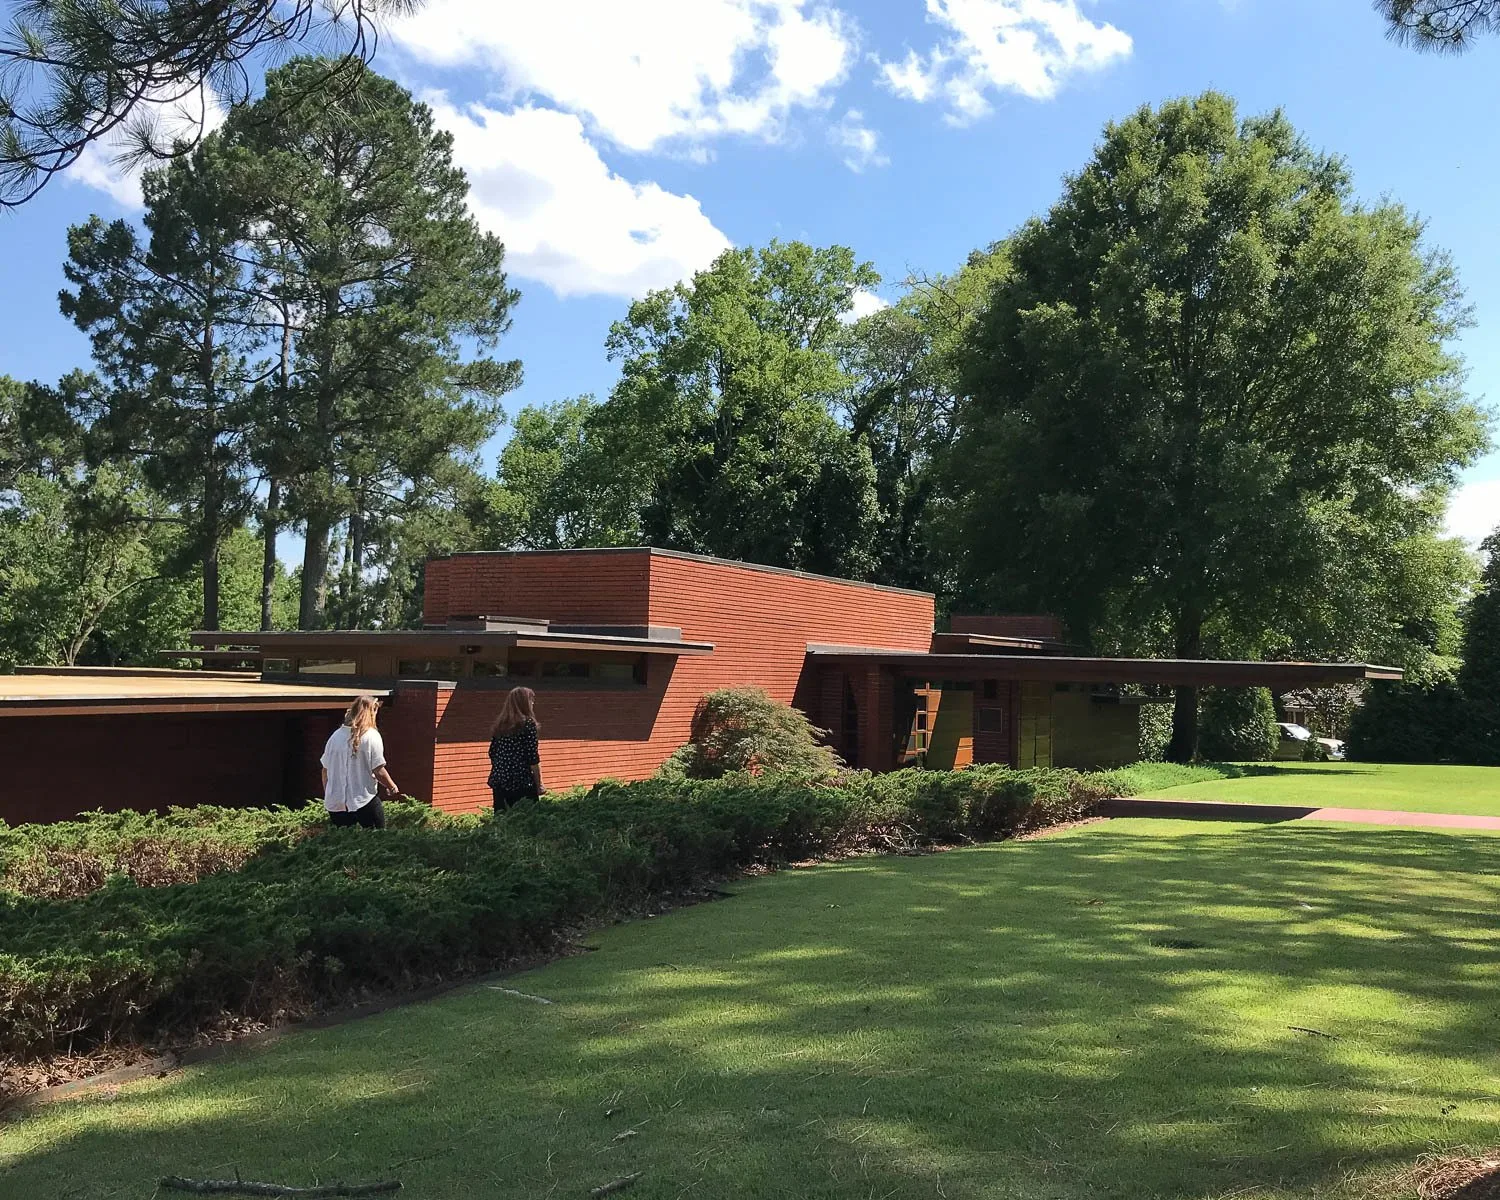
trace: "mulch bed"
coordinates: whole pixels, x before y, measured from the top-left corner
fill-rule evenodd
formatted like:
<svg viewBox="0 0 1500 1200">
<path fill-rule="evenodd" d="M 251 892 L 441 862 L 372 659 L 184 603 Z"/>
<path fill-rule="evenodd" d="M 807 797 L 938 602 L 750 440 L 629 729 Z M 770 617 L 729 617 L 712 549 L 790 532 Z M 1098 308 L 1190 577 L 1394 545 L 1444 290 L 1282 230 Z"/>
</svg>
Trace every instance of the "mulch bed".
<svg viewBox="0 0 1500 1200">
<path fill-rule="evenodd" d="M 1420 1200 L 1500 1200 L 1500 1152 L 1493 1152 L 1488 1156 L 1471 1158 L 1449 1157 L 1431 1157 L 1423 1160 L 1408 1174 L 1407 1183 L 1413 1184 Z"/>
</svg>

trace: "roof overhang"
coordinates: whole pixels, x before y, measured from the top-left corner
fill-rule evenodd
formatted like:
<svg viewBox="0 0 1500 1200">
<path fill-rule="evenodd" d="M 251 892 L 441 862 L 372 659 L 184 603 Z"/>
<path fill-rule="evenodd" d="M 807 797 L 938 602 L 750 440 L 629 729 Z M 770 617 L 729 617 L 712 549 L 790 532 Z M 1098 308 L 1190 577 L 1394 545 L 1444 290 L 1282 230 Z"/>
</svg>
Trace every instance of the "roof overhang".
<svg viewBox="0 0 1500 1200">
<path fill-rule="evenodd" d="M 204 672 L 137 671 L 116 673 L 24 670 L 14 675 L 0 678 L 0 718 L 82 715 L 207 714 L 258 712 L 341 712 L 358 695 L 390 696 L 390 689 L 267 683 L 252 675 Z"/>
<path fill-rule="evenodd" d="M 808 658 L 821 664 L 884 669 L 922 677 L 960 680 L 985 679 L 1018 681 L 1179 686 L 1263 686 L 1275 689 L 1328 686 L 1377 680 L 1401 681 L 1404 672 L 1398 668 L 1356 663 L 1276 662 L 1108 658 L 1047 655 L 926 653 L 870 647 L 819 645 L 807 646 Z"/>
<path fill-rule="evenodd" d="M 265 657 L 293 657 L 319 650 L 383 650 L 410 651 L 413 657 L 425 655 L 458 655 L 478 649 L 518 648 L 569 651 L 605 651 L 672 656 L 691 656 L 713 654 L 715 644 L 660 637 L 536 630 L 430 629 L 373 631 L 361 630 L 242 632 L 194 632 L 189 639 L 198 647 L 250 647 Z"/>
</svg>

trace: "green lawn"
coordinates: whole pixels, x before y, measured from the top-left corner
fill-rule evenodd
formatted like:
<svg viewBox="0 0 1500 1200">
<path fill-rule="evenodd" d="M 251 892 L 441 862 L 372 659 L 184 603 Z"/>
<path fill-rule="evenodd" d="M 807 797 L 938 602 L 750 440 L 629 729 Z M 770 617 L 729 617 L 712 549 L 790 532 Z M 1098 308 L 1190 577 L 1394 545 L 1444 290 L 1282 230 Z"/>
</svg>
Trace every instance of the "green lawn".
<svg viewBox="0 0 1500 1200">
<path fill-rule="evenodd" d="M 1500 768 L 1486 767 L 1406 765 L 1343 762 L 1318 764 L 1302 763 L 1245 764 L 1237 769 L 1246 773 L 1241 777 L 1143 791 L 1145 797 L 1373 809 L 1500 816 Z"/>
<path fill-rule="evenodd" d="M 0 1126 L 0 1197 L 147 1198 L 161 1173 L 280 1181 L 402 1179 L 412 1200 L 579 1198 L 614 1177 L 643 1172 L 629 1200 L 795 1197 L 1081 1200 L 1085 1197 L 1356 1197 L 1389 1172 L 1431 1150 L 1500 1143 L 1500 991 L 1500 839 L 1449 832 L 1133 820 L 1096 825 L 1045 838 L 924 857 L 862 859 L 735 884 L 735 898 L 603 931 L 596 951 L 506 981 L 556 1004 L 538 1005 L 483 986 L 339 1028 L 293 1035 L 274 1047 Z"/>
</svg>

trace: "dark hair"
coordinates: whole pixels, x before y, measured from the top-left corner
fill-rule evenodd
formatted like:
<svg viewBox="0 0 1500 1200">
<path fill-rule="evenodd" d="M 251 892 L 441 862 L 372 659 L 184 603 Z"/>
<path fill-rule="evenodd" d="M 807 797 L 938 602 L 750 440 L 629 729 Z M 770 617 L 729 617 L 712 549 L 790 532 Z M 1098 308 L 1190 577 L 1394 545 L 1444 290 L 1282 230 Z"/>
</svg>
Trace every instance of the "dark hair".
<svg viewBox="0 0 1500 1200">
<path fill-rule="evenodd" d="M 534 705 L 535 695 L 532 689 L 525 687 L 517 687 L 508 693 L 497 718 L 491 730 L 491 737 L 507 735 L 528 722 L 535 726 L 537 725 Z"/>
</svg>

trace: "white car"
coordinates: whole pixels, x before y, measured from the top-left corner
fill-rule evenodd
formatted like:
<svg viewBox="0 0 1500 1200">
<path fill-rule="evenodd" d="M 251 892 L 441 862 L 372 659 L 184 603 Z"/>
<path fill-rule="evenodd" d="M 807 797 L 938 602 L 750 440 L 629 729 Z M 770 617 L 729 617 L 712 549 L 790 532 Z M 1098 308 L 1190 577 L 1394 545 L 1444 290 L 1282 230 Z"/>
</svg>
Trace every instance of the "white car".
<svg viewBox="0 0 1500 1200">
<path fill-rule="evenodd" d="M 1278 722 L 1281 738 L 1280 747 L 1276 757 L 1282 760 L 1300 760 L 1304 758 L 1308 741 L 1316 742 L 1326 754 L 1329 760 L 1336 761 L 1345 759 L 1345 743 L 1338 739 L 1315 737 L 1309 729 L 1299 724 L 1287 722 Z"/>
</svg>

